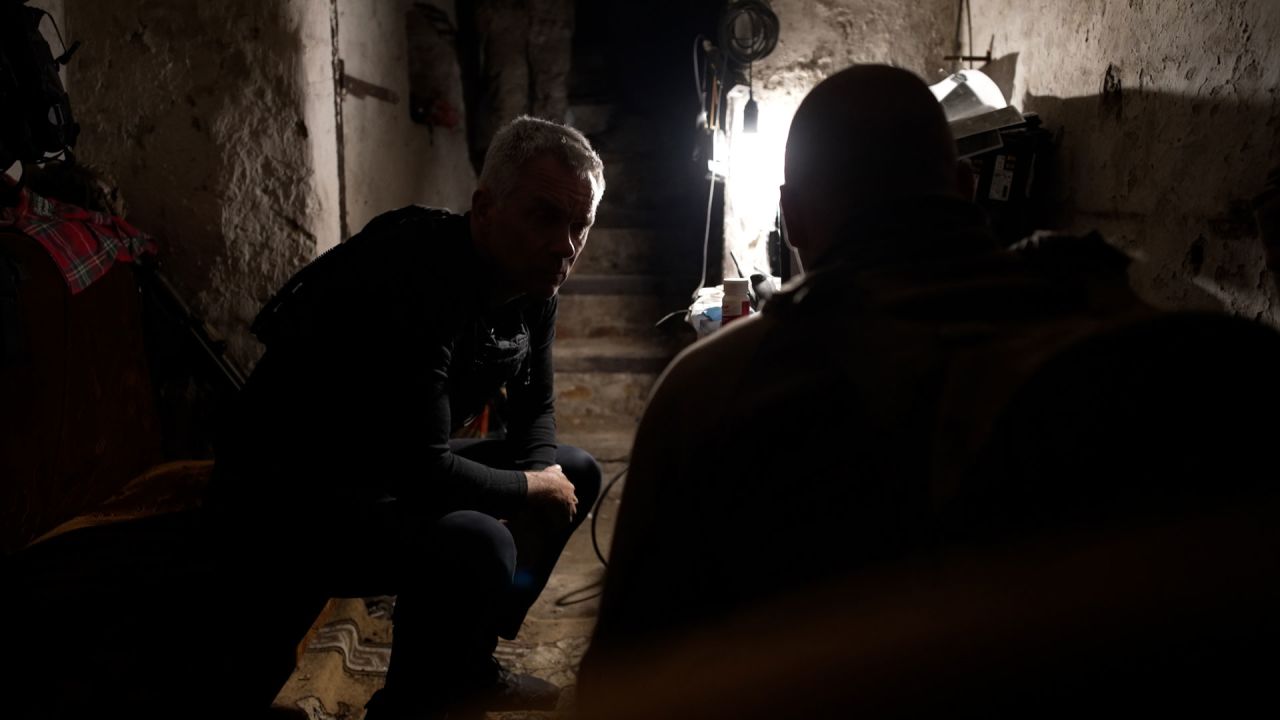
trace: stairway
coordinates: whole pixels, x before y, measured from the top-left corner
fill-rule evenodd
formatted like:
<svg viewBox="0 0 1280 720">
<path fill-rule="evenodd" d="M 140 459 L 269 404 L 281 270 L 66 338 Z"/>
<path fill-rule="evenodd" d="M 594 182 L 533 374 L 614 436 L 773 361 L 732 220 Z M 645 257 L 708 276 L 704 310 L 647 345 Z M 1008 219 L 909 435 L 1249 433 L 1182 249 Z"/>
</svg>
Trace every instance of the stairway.
<svg viewBox="0 0 1280 720">
<path fill-rule="evenodd" d="M 653 385 L 670 360 L 694 338 L 694 332 L 678 315 L 655 328 L 659 320 L 686 307 L 699 270 L 695 264 L 674 260 L 676 246 L 701 229 L 687 227 L 687 216 L 675 210 L 688 204 L 676 195 L 685 191 L 683 178 L 677 178 L 680 159 L 655 135 L 656 119 L 614 104 L 608 73 L 598 49 L 575 54 L 571 98 L 571 123 L 589 137 L 604 162 L 606 189 L 584 252 L 561 291 L 555 353 L 558 433 L 561 442 L 581 446 L 600 460 L 607 480 L 622 470 L 628 460 L 635 429 Z"/>
<path fill-rule="evenodd" d="M 682 158 L 656 137 L 654 118 L 620 107 L 609 83 L 618 82 L 597 47 L 576 50 L 570 88 L 571 124 L 588 136 L 605 164 L 606 190 L 584 252 L 561 291 L 554 354 L 558 441 L 584 448 L 600 461 L 606 484 L 627 468 L 636 428 L 654 384 L 671 359 L 696 336 L 679 315 L 655 328 L 657 322 L 672 312 L 684 311 L 699 274 L 695 253 L 700 254 L 701 220 L 689 222 L 687 178 L 676 178 Z M 541 676 L 569 689 L 576 681 L 577 668 L 594 627 L 605 570 L 593 550 L 592 520 L 586 521 L 567 545 L 547 586 L 529 614 L 516 642 L 502 641 L 496 653 L 509 668 Z M 601 551 L 607 555 L 625 476 L 595 510 L 594 522 Z M 561 711 L 573 708 L 573 690 L 562 696 Z M 695 251 L 688 250 L 692 235 L 697 238 Z M 518 717 L 491 713 L 489 719 Z M 520 713 L 519 718 L 546 716 Z"/>
<path fill-rule="evenodd" d="M 605 162 L 606 192 L 582 257 L 561 292 L 555 352 L 558 432 L 562 442 L 578 445 L 595 455 L 610 478 L 627 462 L 634 432 L 654 383 L 669 362 L 695 335 L 679 316 L 655 327 L 660 319 L 688 305 L 689 281 L 679 282 L 661 270 L 666 238 L 672 231 L 646 196 L 646 185 L 656 181 L 636 156 L 643 148 L 628 150 L 619 142 L 626 128 L 613 127 L 592 138 Z"/>
</svg>

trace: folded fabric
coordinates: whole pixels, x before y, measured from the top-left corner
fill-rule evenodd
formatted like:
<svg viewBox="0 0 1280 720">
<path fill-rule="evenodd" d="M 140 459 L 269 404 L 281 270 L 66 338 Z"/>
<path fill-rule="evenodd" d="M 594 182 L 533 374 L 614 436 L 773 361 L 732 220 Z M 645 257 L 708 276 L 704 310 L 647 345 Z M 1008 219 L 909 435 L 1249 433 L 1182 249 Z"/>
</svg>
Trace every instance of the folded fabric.
<svg viewBox="0 0 1280 720">
<path fill-rule="evenodd" d="M 120 218 L 43 197 L 24 187 L 19 190 L 17 206 L 0 208 L 0 227 L 11 227 L 26 234 L 39 242 L 54 260 L 73 294 L 78 293 L 103 276 L 117 261 L 128 262 L 157 251 L 156 245 L 147 235 Z"/>
</svg>

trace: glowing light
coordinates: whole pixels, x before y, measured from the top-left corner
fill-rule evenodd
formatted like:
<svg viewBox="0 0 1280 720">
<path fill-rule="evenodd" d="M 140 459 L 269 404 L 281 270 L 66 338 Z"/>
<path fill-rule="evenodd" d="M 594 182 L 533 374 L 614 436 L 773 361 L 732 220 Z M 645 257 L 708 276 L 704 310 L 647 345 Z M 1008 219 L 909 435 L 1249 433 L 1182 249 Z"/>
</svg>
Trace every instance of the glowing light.
<svg viewBox="0 0 1280 720">
<path fill-rule="evenodd" d="M 708 162 L 708 170 L 713 173 L 719 178 L 723 179 L 728 175 L 729 169 L 728 165 L 729 149 L 727 136 L 723 129 L 715 129 L 713 136 L 712 158 Z"/>
<path fill-rule="evenodd" d="M 731 269 L 745 273 L 771 270 L 768 263 L 767 238 L 775 226 L 779 193 L 778 188 L 783 180 L 783 162 L 786 138 L 794 107 L 784 103 L 757 101 L 758 117 L 755 132 L 749 132 L 746 126 L 746 109 L 752 94 L 746 86 L 736 86 L 727 93 L 725 143 L 727 152 L 726 173 L 725 237 L 727 254 L 736 260 L 739 266 Z"/>
</svg>

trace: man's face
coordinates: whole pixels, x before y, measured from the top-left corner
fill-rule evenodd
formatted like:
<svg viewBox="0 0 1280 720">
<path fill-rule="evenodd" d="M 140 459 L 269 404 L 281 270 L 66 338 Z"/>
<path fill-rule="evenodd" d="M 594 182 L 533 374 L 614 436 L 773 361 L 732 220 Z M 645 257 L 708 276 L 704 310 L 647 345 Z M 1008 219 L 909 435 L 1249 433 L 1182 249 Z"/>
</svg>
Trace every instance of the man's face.
<svg viewBox="0 0 1280 720">
<path fill-rule="evenodd" d="M 594 221 L 594 207 L 592 185 L 588 179 L 579 177 L 560 159 L 545 153 L 527 162 L 521 170 L 516 185 L 505 199 L 494 198 L 483 190 L 477 193 L 473 207 L 482 242 L 494 259 L 512 290 L 540 297 L 552 297 L 565 280 L 585 245 L 589 230 Z"/>
</svg>

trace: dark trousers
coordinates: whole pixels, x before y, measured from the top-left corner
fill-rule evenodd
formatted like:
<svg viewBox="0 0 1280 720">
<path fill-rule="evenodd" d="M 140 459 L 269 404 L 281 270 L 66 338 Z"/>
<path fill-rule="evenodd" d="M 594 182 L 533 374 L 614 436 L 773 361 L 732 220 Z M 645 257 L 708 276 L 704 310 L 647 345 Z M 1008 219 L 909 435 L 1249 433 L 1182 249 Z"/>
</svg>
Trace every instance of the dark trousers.
<svg viewBox="0 0 1280 720">
<path fill-rule="evenodd" d="M 273 690 L 256 693 L 254 702 L 270 701 L 292 672 L 292 658 L 283 655 L 299 642 L 329 598 L 396 595 L 391 663 L 386 685 L 388 692 L 403 686 L 417 696 L 434 696 L 443 700 L 491 668 L 489 661 L 499 636 L 513 639 L 548 579 L 568 539 L 593 506 L 600 490 L 601 472 L 595 460 L 582 449 L 560 445 L 555 460 L 575 488 L 580 510 L 572 524 L 554 523 L 540 513 L 522 512 L 502 519 L 467 509 L 427 518 L 390 496 L 308 509 L 308 527 L 300 531 L 296 522 L 280 524 L 281 532 L 261 542 L 252 531 L 238 543 L 244 563 L 256 564 L 250 553 L 269 558 L 273 567 L 252 574 L 261 599 L 256 606 L 258 626 L 277 650 L 263 655 L 263 675 L 272 677 Z M 453 440 L 450 447 L 459 455 L 496 468 L 514 469 L 520 461 L 501 440 Z M 281 552 L 288 552 L 287 572 L 280 572 L 278 560 Z M 232 567 L 231 572 L 244 576 L 242 568 Z"/>
<path fill-rule="evenodd" d="M 485 671 L 499 636 L 514 639 L 530 607 L 542 592 L 567 541 L 592 508 L 601 487 L 600 468 L 589 454 L 575 447 L 561 445 L 555 458 L 574 487 L 580 511 L 571 524 L 549 525 L 547 518 L 529 513 L 500 519 L 475 511 L 454 511 L 425 526 L 405 522 L 391 511 L 391 527 L 399 565 L 386 574 L 397 586 L 384 589 L 397 595 L 391 664 L 386 687 L 393 690 L 398 686 L 427 688 L 439 682 L 444 689 L 465 685 L 469 677 Z M 451 441 L 453 452 L 491 467 L 508 468 L 514 465 L 502 441 Z M 384 586 L 376 584 L 363 591 L 342 595 L 365 596 Z"/>
</svg>

